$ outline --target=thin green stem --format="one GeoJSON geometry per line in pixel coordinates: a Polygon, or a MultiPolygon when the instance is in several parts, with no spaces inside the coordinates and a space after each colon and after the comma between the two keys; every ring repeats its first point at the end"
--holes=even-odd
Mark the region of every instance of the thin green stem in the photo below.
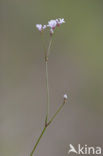
{"type": "Polygon", "coordinates": [[[41,139],[47,127],[44,127],[44,128],[41,133],[33,149],[31,153],[30,152],[30,156],[33,156],[33,154],[35,150],[41,139]]]}
{"type": "Polygon", "coordinates": [[[46,124],[48,120],[49,108],[50,103],[48,102],[50,102],[49,97],[49,87],[48,74],[48,61],[45,61],[46,73],[46,83],[47,97],[47,109],[46,120],[46,124]]]}
{"type": "Polygon", "coordinates": [[[60,111],[66,102],[65,98],[63,102],[61,105],[54,115],[53,116],[49,121],[48,123],[49,106],[50,105],[49,102],[50,104],[49,95],[49,87],[48,72],[48,57],[50,53],[50,50],[52,42],[52,37],[50,40],[47,52],[46,51],[46,50],[43,38],[42,39],[42,40],[44,48],[45,61],[46,75],[46,83],[47,97],[47,112],[45,121],[45,125],[37,141],[36,142],[35,146],[33,148],[32,153],[31,151],[30,156],[33,156],[33,154],[35,151],[35,150],[41,139],[48,126],[49,126],[60,111]]]}
{"type": "Polygon", "coordinates": [[[49,85],[48,72],[48,59],[50,52],[50,50],[52,42],[52,37],[51,37],[48,47],[48,49],[45,57],[45,61],[46,75],[46,83],[47,97],[47,112],[45,122],[46,125],[48,121],[49,112],[50,102],[49,89],[49,85]]]}
{"type": "Polygon", "coordinates": [[[47,58],[49,56],[50,52],[50,50],[52,42],[52,38],[51,36],[50,40],[47,53],[47,58]]]}
{"type": "Polygon", "coordinates": [[[45,124],[44,128],[41,133],[32,151],[30,155],[31,156],[33,156],[33,152],[34,153],[36,148],[40,141],[43,135],[47,128],[52,122],[57,115],[63,107],[66,102],[65,99],[63,102],[56,112],[47,124],[45,124]]]}
{"type": "Polygon", "coordinates": [[[63,102],[56,112],[52,117],[48,123],[48,125],[51,124],[54,119],[61,110],[66,102],[65,99],[63,102]]]}

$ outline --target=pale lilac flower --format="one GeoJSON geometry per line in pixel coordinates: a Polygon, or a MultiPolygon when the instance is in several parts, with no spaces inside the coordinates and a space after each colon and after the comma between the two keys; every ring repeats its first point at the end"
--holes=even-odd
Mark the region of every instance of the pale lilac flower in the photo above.
{"type": "Polygon", "coordinates": [[[40,31],[42,31],[42,25],[40,24],[36,24],[36,28],[40,31]]]}
{"type": "Polygon", "coordinates": [[[57,26],[59,26],[64,23],[65,23],[64,18],[61,19],[61,18],[57,19],[56,18],[57,26]]]}
{"type": "Polygon", "coordinates": [[[55,28],[57,24],[56,20],[51,20],[49,21],[47,26],[51,28],[51,29],[55,29],[55,28]]]}
{"type": "Polygon", "coordinates": [[[64,94],[64,98],[66,101],[68,97],[67,94],[64,94]]]}
{"type": "Polygon", "coordinates": [[[40,31],[41,31],[45,29],[46,29],[47,26],[45,25],[42,26],[42,24],[36,24],[36,28],[40,31]]]}

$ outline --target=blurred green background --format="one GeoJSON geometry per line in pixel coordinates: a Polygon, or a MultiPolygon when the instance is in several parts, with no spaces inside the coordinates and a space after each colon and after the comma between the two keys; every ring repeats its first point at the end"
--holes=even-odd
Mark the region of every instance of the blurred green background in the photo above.
{"type": "MultiPolygon", "coordinates": [[[[51,50],[51,54],[49,62],[50,100],[51,98],[50,113],[51,117],[63,100],[63,94],[67,93],[69,97],[69,101],[68,103],[57,117],[52,125],[48,129],[41,141],[35,153],[36,156],[67,156],[70,143],[75,145],[80,144],[96,145],[101,146],[103,142],[103,1],[101,0],[48,0],[4,0],[0,0],[0,44],[1,42],[0,50],[1,57],[0,66],[1,77],[0,102],[0,156],[28,156],[43,127],[46,110],[45,64],[44,63],[43,48],[41,42],[40,34],[35,27],[35,24],[39,23],[44,24],[49,20],[61,17],[65,19],[66,24],[64,24],[56,31],[51,50]]],[[[49,37],[45,38],[49,40],[49,37]]]]}

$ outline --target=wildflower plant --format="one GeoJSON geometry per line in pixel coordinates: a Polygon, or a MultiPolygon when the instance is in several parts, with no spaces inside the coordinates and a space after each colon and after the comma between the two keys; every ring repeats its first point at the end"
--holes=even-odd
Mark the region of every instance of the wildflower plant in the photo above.
{"type": "MultiPolygon", "coordinates": [[[[45,68],[46,80],[46,84],[47,100],[47,109],[45,117],[45,120],[44,127],[41,133],[34,146],[30,154],[30,156],[33,156],[34,152],[35,152],[36,148],[40,141],[43,135],[47,128],[53,121],[57,115],[63,107],[65,103],[66,103],[68,98],[67,94],[64,94],[62,103],[54,114],[51,118],[50,120],[49,117],[49,106],[50,102],[49,97],[49,87],[48,72],[48,62],[50,54],[50,47],[51,49],[53,35],[55,31],[56,27],[58,27],[62,24],[65,23],[65,20],[60,18],[58,19],[48,21],[48,24],[47,25],[37,24],[36,23],[36,27],[41,34],[42,35],[43,35],[44,31],[44,30],[49,29],[50,36],[50,40],[48,46],[48,47],[46,50],[44,43],[44,39],[42,38],[43,39],[42,42],[43,40],[44,54],[45,68]]],[[[42,37],[44,36],[40,36],[42,37]]]]}

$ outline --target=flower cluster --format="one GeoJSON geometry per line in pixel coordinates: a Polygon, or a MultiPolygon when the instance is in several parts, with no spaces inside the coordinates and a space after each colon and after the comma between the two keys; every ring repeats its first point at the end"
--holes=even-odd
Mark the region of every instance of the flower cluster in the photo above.
{"type": "Polygon", "coordinates": [[[50,34],[51,36],[54,32],[54,28],[55,29],[57,25],[59,27],[61,24],[65,23],[64,17],[63,19],[59,18],[55,20],[51,20],[47,22],[49,23],[46,25],[36,24],[36,28],[41,32],[45,29],[49,27],[50,29],[50,34]]]}

